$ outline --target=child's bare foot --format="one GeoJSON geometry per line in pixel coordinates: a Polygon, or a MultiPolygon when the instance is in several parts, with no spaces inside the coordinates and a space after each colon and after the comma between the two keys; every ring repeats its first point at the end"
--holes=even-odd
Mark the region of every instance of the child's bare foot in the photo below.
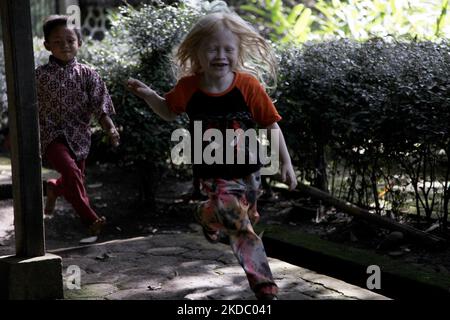
{"type": "Polygon", "coordinates": [[[207,241],[214,244],[220,242],[225,244],[229,244],[230,240],[228,235],[223,232],[222,230],[214,231],[211,230],[206,228],[207,227],[202,227],[203,233],[207,241]]]}
{"type": "Polygon", "coordinates": [[[89,233],[93,236],[98,236],[101,232],[103,228],[106,224],[106,218],[103,216],[102,216],[92,223],[89,227],[89,233]]]}
{"type": "Polygon", "coordinates": [[[47,189],[46,196],[47,196],[45,204],[44,213],[46,215],[52,215],[54,211],[57,197],[55,193],[54,187],[52,184],[48,183],[47,184],[47,189]]]}
{"type": "Polygon", "coordinates": [[[249,218],[253,226],[255,225],[259,222],[260,218],[260,217],[259,213],[255,211],[255,212],[250,213],[249,211],[249,218]]]}
{"type": "Polygon", "coordinates": [[[260,300],[278,300],[277,294],[278,290],[276,286],[277,285],[267,284],[263,284],[258,286],[255,290],[255,294],[257,299],[260,300]]]}
{"type": "Polygon", "coordinates": [[[207,241],[211,243],[218,243],[219,241],[219,231],[213,231],[208,229],[204,227],[203,228],[203,233],[207,241]]]}

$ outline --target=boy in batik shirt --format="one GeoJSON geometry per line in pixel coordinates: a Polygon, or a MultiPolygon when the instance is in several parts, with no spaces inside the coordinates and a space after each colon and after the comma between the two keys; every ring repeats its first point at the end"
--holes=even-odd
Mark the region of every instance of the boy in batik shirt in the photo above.
{"type": "Polygon", "coordinates": [[[105,217],[99,217],[90,205],[84,184],[85,161],[89,153],[91,142],[91,135],[90,124],[92,116],[96,117],[107,134],[113,146],[117,146],[119,142],[119,134],[109,116],[115,113],[114,108],[106,87],[97,72],[86,65],[77,62],[76,55],[82,43],[80,30],[68,26],[68,16],[51,16],[46,19],[43,27],[45,40],[44,45],[52,53],[47,64],[36,68],[36,75],[41,145],[42,156],[52,167],[62,175],[59,179],[51,179],[47,181],[47,199],[45,207],[45,214],[52,214],[58,197],[63,196],[72,206],[92,235],[97,235],[106,222],[105,217]]]}

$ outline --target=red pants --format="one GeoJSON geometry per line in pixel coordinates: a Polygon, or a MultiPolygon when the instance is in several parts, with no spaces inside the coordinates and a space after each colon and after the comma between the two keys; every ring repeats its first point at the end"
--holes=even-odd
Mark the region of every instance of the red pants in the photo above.
{"type": "Polygon", "coordinates": [[[53,168],[61,174],[60,179],[51,179],[46,182],[54,187],[55,194],[57,197],[62,196],[71,204],[76,212],[80,217],[83,223],[87,225],[90,225],[99,218],[98,217],[91,207],[89,201],[84,184],[85,160],[76,161],[75,157],[68,147],[62,139],[55,139],[47,148],[45,155],[47,160],[53,168]]]}

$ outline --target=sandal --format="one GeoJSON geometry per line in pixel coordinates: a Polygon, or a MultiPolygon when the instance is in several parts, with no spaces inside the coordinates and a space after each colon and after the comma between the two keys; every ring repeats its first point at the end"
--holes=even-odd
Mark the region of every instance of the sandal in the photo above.
{"type": "Polygon", "coordinates": [[[93,222],[89,227],[89,233],[93,236],[98,236],[106,224],[106,218],[103,216],[93,222]]]}
{"type": "Polygon", "coordinates": [[[55,209],[56,201],[57,197],[55,194],[54,186],[52,184],[48,183],[47,182],[46,189],[47,187],[46,194],[46,200],[45,204],[44,213],[46,215],[52,215],[55,209]]]}

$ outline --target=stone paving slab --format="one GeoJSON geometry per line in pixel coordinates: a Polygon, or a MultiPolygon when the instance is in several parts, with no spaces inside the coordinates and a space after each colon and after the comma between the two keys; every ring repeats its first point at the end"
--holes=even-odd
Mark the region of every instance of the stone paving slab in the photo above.
{"type": "MultiPolygon", "coordinates": [[[[209,244],[199,232],[178,233],[171,234],[156,234],[152,236],[110,241],[87,246],[53,250],[49,251],[62,257],[65,299],[74,300],[94,299],[111,300],[255,300],[243,271],[228,246],[221,244],[209,244]],[[81,289],[69,289],[74,274],[70,272],[69,266],[79,266],[81,289]]],[[[280,289],[279,300],[384,300],[388,298],[366,289],[275,259],[269,258],[269,262],[276,281],[280,289]]]]}

